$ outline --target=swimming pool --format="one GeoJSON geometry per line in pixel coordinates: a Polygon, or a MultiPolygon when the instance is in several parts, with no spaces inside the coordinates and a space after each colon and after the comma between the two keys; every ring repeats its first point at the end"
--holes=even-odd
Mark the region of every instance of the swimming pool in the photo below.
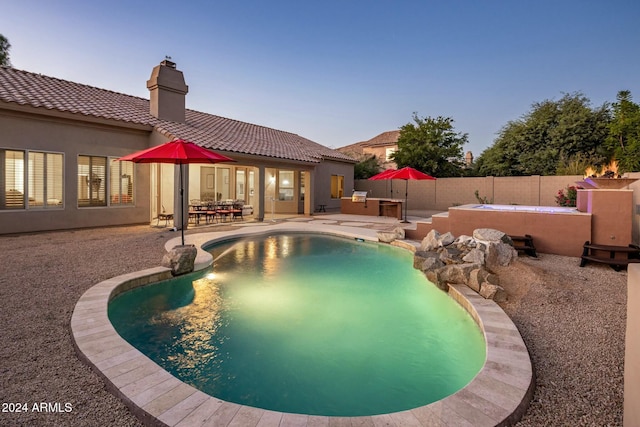
{"type": "Polygon", "coordinates": [[[379,414],[408,409],[434,402],[464,387],[482,367],[485,359],[485,345],[482,333],[466,311],[412,268],[412,255],[406,251],[386,245],[358,242],[332,236],[288,234],[245,238],[219,245],[212,251],[216,260],[214,270],[164,282],[127,292],[114,299],[109,306],[110,319],[121,335],[157,363],[179,378],[210,394],[226,401],[284,412],[349,416],[379,414]]]}

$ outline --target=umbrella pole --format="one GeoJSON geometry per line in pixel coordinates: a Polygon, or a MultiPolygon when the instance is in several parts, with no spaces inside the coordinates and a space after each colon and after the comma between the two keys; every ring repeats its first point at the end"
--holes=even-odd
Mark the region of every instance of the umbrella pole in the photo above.
{"type": "Polygon", "coordinates": [[[406,185],[405,188],[405,194],[404,219],[402,222],[404,223],[408,223],[410,221],[407,221],[407,210],[408,192],[408,180],[405,180],[406,185]]]}
{"type": "Polygon", "coordinates": [[[184,235],[184,197],[183,182],[183,178],[182,163],[179,164],[180,184],[180,218],[181,224],[180,222],[181,236],[182,246],[186,245],[185,244],[184,235]]]}

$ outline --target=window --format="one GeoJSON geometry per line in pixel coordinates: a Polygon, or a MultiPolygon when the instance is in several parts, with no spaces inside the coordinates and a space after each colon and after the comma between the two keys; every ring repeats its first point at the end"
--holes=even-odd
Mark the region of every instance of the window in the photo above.
{"type": "Polygon", "coordinates": [[[300,187],[300,201],[304,201],[306,189],[305,191],[305,173],[304,171],[300,171],[299,173],[300,187]]]}
{"type": "Polygon", "coordinates": [[[29,160],[28,165],[28,204],[29,208],[62,208],[63,200],[63,155],[54,153],[29,152],[28,156],[29,160]]]}
{"type": "Polygon", "coordinates": [[[110,160],[110,167],[109,171],[110,175],[110,184],[109,188],[110,200],[110,205],[132,205],[134,201],[133,195],[134,181],[134,165],[132,162],[122,161],[118,161],[115,157],[110,160]]]}
{"type": "Polygon", "coordinates": [[[8,150],[0,149],[0,201],[0,210],[59,208],[63,207],[63,197],[64,187],[63,183],[64,169],[63,155],[59,153],[47,153],[43,152],[8,150]]]}
{"type": "Polygon", "coordinates": [[[78,156],[78,207],[101,206],[106,206],[107,202],[105,197],[106,177],[106,170],[107,158],[94,156],[78,156]]]}
{"type": "Polygon", "coordinates": [[[4,170],[0,177],[0,209],[4,210],[13,209],[25,209],[25,203],[24,156],[24,152],[20,151],[4,150],[0,150],[0,165],[2,165],[4,170]]]}
{"type": "Polygon", "coordinates": [[[294,171],[278,171],[278,200],[283,201],[289,201],[294,200],[294,171]]]}
{"type": "Polygon", "coordinates": [[[331,175],[331,199],[337,199],[342,198],[344,194],[344,176],[340,175],[331,175]]]}
{"type": "Polygon", "coordinates": [[[390,157],[396,152],[396,148],[386,148],[385,151],[385,161],[390,161],[394,160],[390,157]]]}

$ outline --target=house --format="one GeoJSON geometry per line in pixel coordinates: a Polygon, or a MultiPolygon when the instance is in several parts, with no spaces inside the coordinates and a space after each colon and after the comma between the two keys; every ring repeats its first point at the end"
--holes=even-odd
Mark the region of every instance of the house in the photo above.
{"type": "MultiPolygon", "coordinates": [[[[372,155],[376,156],[382,169],[393,169],[397,168],[396,163],[391,159],[391,155],[398,150],[398,140],[400,133],[399,129],[394,131],[387,131],[380,134],[369,140],[360,142],[339,148],[337,150],[352,157],[356,160],[360,161],[372,155]]],[[[471,151],[466,151],[464,161],[464,167],[468,168],[472,167],[474,158],[471,151]]]]}
{"type": "Polygon", "coordinates": [[[371,139],[346,146],[336,149],[339,151],[350,156],[359,161],[374,154],[379,161],[380,167],[384,169],[393,169],[397,166],[390,157],[398,148],[397,143],[400,131],[398,130],[384,132],[371,139]]]}
{"type": "Polygon", "coordinates": [[[0,144],[0,234],[143,223],[148,223],[159,214],[173,212],[180,205],[175,183],[179,176],[178,167],[166,164],[138,164],[116,161],[119,157],[178,138],[188,140],[237,160],[230,164],[190,164],[183,174],[186,200],[241,200],[253,207],[255,219],[262,220],[272,212],[311,215],[322,203],[327,210],[338,209],[346,188],[353,189],[353,158],[292,133],[192,110],[184,107],[188,90],[183,74],[172,61],[166,60],[155,66],[147,83],[150,100],[7,67],[0,67],[0,126],[2,133],[0,144]]]}

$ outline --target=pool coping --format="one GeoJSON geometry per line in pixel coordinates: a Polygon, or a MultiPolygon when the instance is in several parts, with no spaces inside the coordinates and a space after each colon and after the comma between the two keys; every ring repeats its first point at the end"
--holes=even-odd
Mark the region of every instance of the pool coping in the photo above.
{"type": "MultiPolygon", "coordinates": [[[[433,403],[409,410],[380,415],[351,417],[320,416],[277,412],[228,402],[208,395],[177,379],[128,343],[116,332],[108,318],[107,307],[110,300],[121,292],[173,277],[170,270],[161,266],[115,277],[96,284],[83,294],[76,305],[71,320],[71,330],[77,355],[103,378],[109,391],[120,398],[145,425],[187,427],[211,425],[238,426],[327,426],[331,425],[388,426],[501,426],[512,425],[522,417],[533,395],[534,379],[529,353],[515,325],[502,309],[493,301],[485,299],[464,285],[449,285],[449,295],[470,313],[483,332],[485,338],[487,357],[482,369],[468,385],[454,394],[433,403]]],[[[287,224],[241,228],[235,231],[206,233],[188,236],[187,244],[195,244],[199,251],[196,260],[197,270],[211,266],[211,256],[200,248],[207,244],[240,236],[290,231],[332,234],[377,242],[376,230],[330,225],[287,224]]],[[[179,243],[178,239],[170,239],[166,247],[172,247],[179,243]]],[[[410,249],[411,245],[402,245],[410,249]]]]}

